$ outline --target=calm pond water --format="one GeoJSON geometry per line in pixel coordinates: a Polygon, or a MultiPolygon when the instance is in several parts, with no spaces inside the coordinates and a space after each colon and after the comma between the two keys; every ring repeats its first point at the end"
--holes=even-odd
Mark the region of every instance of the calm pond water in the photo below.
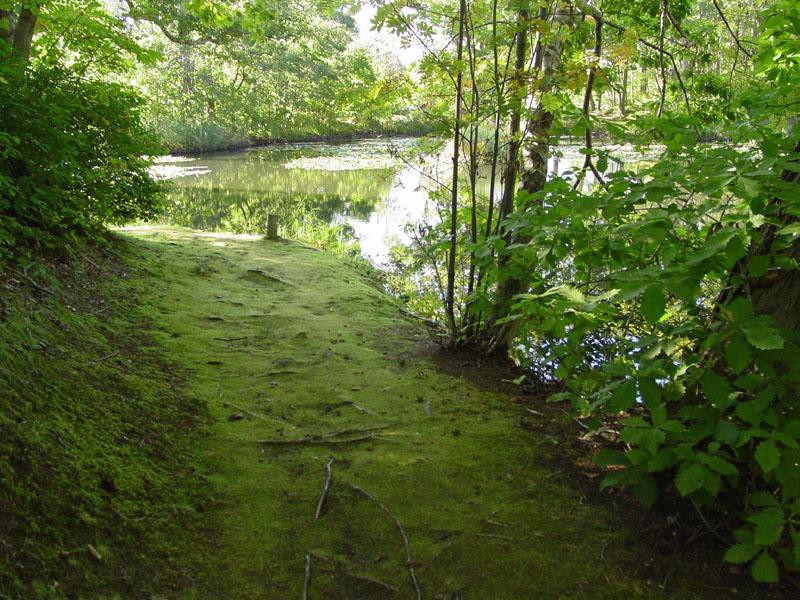
{"type": "MultiPolygon", "coordinates": [[[[422,167],[411,166],[396,155],[412,149],[416,139],[402,138],[357,141],[339,144],[315,143],[282,144],[233,152],[211,154],[195,158],[163,157],[154,166],[156,177],[172,179],[163,220],[168,223],[205,230],[257,233],[264,231],[267,214],[278,214],[281,223],[286,224],[314,217],[327,223],[348,225],[359,242],[364,256],[380,267],[388,264],[389,250],[393,245],[410,243],[405,225],[438,221],[438,212],[429,194],[434,185],[431,178],[436,177],[446,181],[449,156],[426,157],[422,167]]],[[[563,157],[551,160],[550,171],[559,173],[579,167],[583,159],[576,147],[561,147],[563,157]]],[[[480,193],[488,194],[488,176],[480,181],[480,193]]]]}

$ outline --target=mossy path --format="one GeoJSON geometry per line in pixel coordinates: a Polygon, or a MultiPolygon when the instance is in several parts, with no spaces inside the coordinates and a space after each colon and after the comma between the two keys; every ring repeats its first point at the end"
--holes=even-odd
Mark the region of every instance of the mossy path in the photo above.
{"type": "Polygon", "coordinates": [[[144,309],[154,316],[156,335],[174,358],[190,370],[190,392],[209,404],[215,423],[203,451],[216,508],[207,517],[215,532],[214,543],[196,550],[202,578],[185,596],[201,598],[302,598],[305,585],[310,598],[417,598],[411,571],[424,598],[542,598],[713,597],[720,592],[702,591],[698,564],[644,566],[652,553],[633,528],[603,502],[586,498],[580,487],[544,457],[554,451],[552,439],[533,435],[519,426],[524,410],[505,394],[484,392],[461,378],[438,371],[425,347],[425,327],[402,316],[395,304],[340,259],[298,244],[162,228],[128,228],[124,233],[150,274],[142,279],[144,309]],[[330,464],[332,479],[318,519],[314,518],[330,464]],[[403,535],[407,537],[411,562],[407,558],[403,535]]]}

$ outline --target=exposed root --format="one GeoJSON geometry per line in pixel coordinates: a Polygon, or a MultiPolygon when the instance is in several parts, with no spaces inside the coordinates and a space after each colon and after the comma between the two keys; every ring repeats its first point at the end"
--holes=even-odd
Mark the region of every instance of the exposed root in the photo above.
{"type": "Polygon", "coordinates": [[[415,574],[414,565],[410,549],[410,541],[400,521],[386,506],[364,489],[352,483],[346,482],[350,487],[365,496],[384,511],[395,523],[403,539],[408,569],[411,581],[415,591],[417,600],[422,600],[422,592],[415,574]]]}
{"type": "Polygon", "coordinates": [[[396,595],[401,595],[400,590],[393,586],[387,583],[369,576],[352,572],[349,568],[349,564],[344,561],[331,557],[327,556],[311,551],[307,555],[319,560],[329,562],[337,566],[346,577],[365,582],[384,589],[396,595]]]}

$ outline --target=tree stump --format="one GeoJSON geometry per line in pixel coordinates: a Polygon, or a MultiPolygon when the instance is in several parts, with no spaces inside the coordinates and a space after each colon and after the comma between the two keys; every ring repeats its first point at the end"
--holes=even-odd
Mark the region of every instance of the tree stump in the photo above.
{"type": "Polygon", "coordinates": [[[269,240],[275,240],[279,239],[278,232],[278,216],[273,214],[269,214],[267,222],[267,231],[266,238],[269,240]]]}

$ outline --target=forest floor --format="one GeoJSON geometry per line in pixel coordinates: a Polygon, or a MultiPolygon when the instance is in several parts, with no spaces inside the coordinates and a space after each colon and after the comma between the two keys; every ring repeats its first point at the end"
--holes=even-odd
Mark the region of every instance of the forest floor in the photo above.
{"type": "Polygon", "coordinates": [[[722,544],[694,526],[692,517],[669,509],[645,513],[627,495],[598,492],[599,472],[591,464],[592,439],[558,404],[546,402],[547,390],[524,394],[510,365],[441,352],[423,323],[400,312],[401,305],[345,260],[298,243],[160,227],[125,228],[105,247],[79,250],[69,263],[6,273],[0,279],[0,447],[0,516],[0,560],[0,598],[356,599],[408,598],[501,600],[565,598],[758,598],[769,593],[721,562],[722,544]]]}
{"type": "Polygon", "coordinates": [[[626,499],[597,493],[595,481],[580,478],[571,458],[579,427],[539,398],[522,397],[515,385],[500,381],[504,373],[458,359],[443,360],[424,325],[401,314],[396,303],[343,260],[297,243],[264,241],[256,237],[147,227],[124,230],[139,265],[147,265],[139,303],[153,319],[153,336],[188,372],[188,393],[209,406],[213,424],[201,450],[215,507],[207,516],[208,546],[197,546],[197,576],[184,595],[201,598],[303,598],[356,598],[471,598],[482,599],[672,597],[749,597],[758,594],[746,584],[736,592],[718,556],[675,551],[675,541],[655,545],[638,512],[626,499]]]}

